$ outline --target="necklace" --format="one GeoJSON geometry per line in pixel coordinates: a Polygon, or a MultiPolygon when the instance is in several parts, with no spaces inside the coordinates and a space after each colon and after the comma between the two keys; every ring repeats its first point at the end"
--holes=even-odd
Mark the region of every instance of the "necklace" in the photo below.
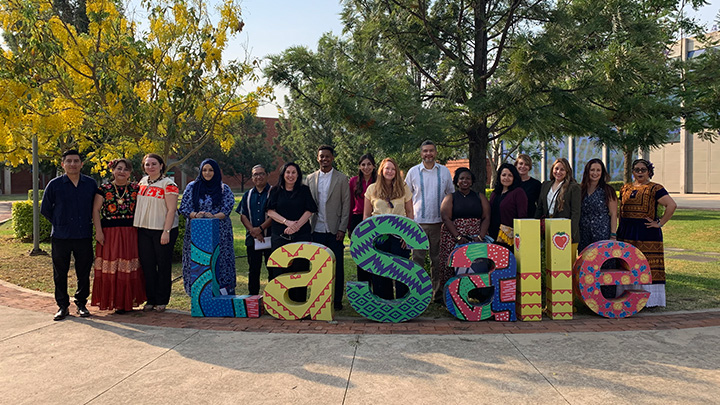
{"type": "Polygon", "coordinates": [[[165,177],[163,176],[162,175],[157,178],[158,179],[152,180],[148,177],[148,185],[151,185],[163,179],[165,177]]]}
{"type": "Polygon", "coordinates": [[[123,187],[123,192],[121,196],[118,190],[117,184],[113,182],[113,184],[117,197],[117,201],[118,205],[123,205],[125,201],[124,198],[127,193],[128,188],[127,185],[123,187]]]}

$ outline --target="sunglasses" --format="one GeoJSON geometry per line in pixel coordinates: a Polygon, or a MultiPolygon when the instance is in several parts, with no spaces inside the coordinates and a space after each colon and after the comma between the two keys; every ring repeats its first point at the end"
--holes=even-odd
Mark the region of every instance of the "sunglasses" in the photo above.
{"type": "Polygon", "coordinates": [[[292,241],[293,239],[293,235],[284,233],[282,233],[280,234],[281,238],[282,238],[288,241],[292,241]]]}
{"type": "Polygon", "coordinates": [[[646,168],[633,168],[632,172],[633,171],[635,173],[644,173],[648,172],[648,169],[646,168]]]}
{"type": "Polygon", "coordinates": [[[394,204],[389,200],[391,199],[388,199],[386,200],[388,205],[390,209],[394,209],[394,204]]]}

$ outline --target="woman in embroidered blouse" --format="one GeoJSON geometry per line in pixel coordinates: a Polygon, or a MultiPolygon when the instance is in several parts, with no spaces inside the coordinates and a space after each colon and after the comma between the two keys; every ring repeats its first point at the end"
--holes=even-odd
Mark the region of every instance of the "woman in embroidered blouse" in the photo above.
{"type": "Polygon", "coordinates": [[[231,221],[229,216],[234,206],[234,194],[228,185],[222,182],[222,175],[218,163],[212,159],[205,159],[200,165],[200,172],[197,178],[187,185],[178,211],[188,219],[183,244],[183,254],[182,258],[184,287],[187,294],[191,295],[192,283],[201,275],[192,273],[191,258],[192,219],[201,218],[216,218],[220,220],[219,227],[219,256],[216,263],[216,277],[221,294],[235,295],[236,279],[234,241],[231,221]]]}
{"type": "Polygon", "coordinates": [[[577,252],[582,252],[589,244],[602,240],[617,239],[617,197],[614,189],[606,183],[611,179],[601,159],[591,159],[585,166],[581,183],[581,195],[580,240],[577,252]]]}
{"type": "MultiPolygon", "coordinates": [[[[288,243],[312,240],[309,220],[312,214],[317,212],[317,206],[307,185],[302,184],[302,172],[299,166],[293,162],[287,162],[281,169],[277,187],[273,187],[270,191],[267,204],[267,216],[273,220],[271,227],[271,245],[273,251],[278,248],[288,243]]],[[[268,267],[270,281],[284,273],[291,273],[309,271],[309,262],[305,260],[295,260],[289,268],[268,267]]],[[[295,302],[305,302],[307,298],[307,288],[290,288],[288,297],[295,302]]]]}
{"type": "Polygon", "coordinates": [[[498,168],[493,191],[490,197],[490,205],[491,215],[489,229],[489,235],[496,238],[496,241],[502,243],[508,248],[512,250],[514,237],[512,230],[515,218],[526,218],[528,203],[527,196],[521,186],[522,182],[521,178],[515,166],[509,163],[504,163],[498,168]]]}
{"type": "Polygon", "coordinates": [[[138,247],[140,263],[144,273],[146,284],[147,303],[144,307],[144,311],[153,311],[164,312],[170,298],[172,257],[174,246],[178,236],[178,222],[177,205],[179,189],[172,179],[164,176],[166,167],[161,156],[152,153],[144,156],[142,160],[142,165],[146,175],[139,182],[140,187],[134,220],[134,225],[138,230],[138,247]]]}
{"type": "Polygon", "coordinates": [[[571,226],[572,242],[576,249],[580,236],[579,226],[581,209],[581,189],[573,177],[573,171],[567,159],[563,158],[559,158],[553,163],[550,175],[550,180],[546,181],[542,184],[541,190],[535,215],[536,218],[562,218],[571,219],[571,226]]]}
{"type": "Polygon", "coordinates": [[[620,193],[619,225],[617,233],[619,240],[632,244],[643,252],[650,265],[652,277],[652,284],[640,286],[651,294],[646,307],[666,306],[665,283],[664,250],[662,228],[671,218],[677,206],[675,202],[662,185],[650,181],[654,174],[654,165],[643,158],[633,161],[632,170],[635,181],[624,185],[620,193]],[[666,210],[660,218],[657,213],[658,204],[664,206],[666,210]]]}
{"type": "MultiPolygon", "coordinates": [[[[365,193],[369,185],[375,183],[377,177],[375,160],[372,154],[368,153],[361,156],[358,163],[359,168],[357,176],[353,176],[349,181],[350,193],[351,193],[350,208],[351,215],[348,227],[348,233],[351,237],[354,229],[359,223],[363,221],[365,193]]],[[[370,281],[371,277],[370,273],[358,266],[357,267],[357,281],[370,281]]]]}
{"type": "MultiPolygon", "coordinates": [[[[379,179],[368,187],[365,193],[364,210],[364,220],[375,215],[389,214],[402,215],[414,220],[412,194],[409,188],[401,179],[396,161],[391,158],[386,158],[381,163],[378,170],[379,179]]],[[[373,293],[379,297],[385,299],[401,298],[409,291],[408,287],[400,282],[395,281],[395,290],[393,294],[393,283],[392,279],[371,274],[371,281],[373,293]]],[[[388,236],[384,242],[377,244],[377,249],[405,258],[410,258],[410,252],[403,241],[394,236],[388,236]]]]}
{"type": "Polygon", "coordinates": [[[113,178],[111,182],[102,184],[97,190],[93,210],[93,220],[96,231],[96,257],[94,267],[94,281],[92,293],[91,305],[97,306],[102,310],[113,310],[119,314],[132,310],[134,306],[138,306],[146,300],[144,277],[139,264],[138,253],[137,230],[132,226],[139,187],[137,183],[131,181],[132,167],[130,160],[122,158],[112,161],[109,165],[113,178]]]}

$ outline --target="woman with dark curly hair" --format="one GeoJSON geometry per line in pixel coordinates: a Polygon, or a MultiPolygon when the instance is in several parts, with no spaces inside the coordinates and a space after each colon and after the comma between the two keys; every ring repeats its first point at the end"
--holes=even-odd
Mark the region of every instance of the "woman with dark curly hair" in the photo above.
{"type": "Polygon", "coordinates": [[[654,174],[654,165],[645,159],[638,159],[633,162],[632,171],[635,181],[624,185],[620,193],[619,226],[617,231],[619,240],[632,244],[643,252],[649,263],[652,275],[652,284],[641,286],[651,294],[646,307],[666,306],[665,283],[664,250],[662,228],[671,218],[677,206],[675,202],[662,185],[650,181],[654,174]],[[665,206],[665,212],[660,218],[657,213],[658,205],[665,206]]]}
{"type": "Polygon", "coordinates": [[[441,203],[441,216],[443,223],[441,230],[441,237],[439,257],[441,274],[440,285],[444,287],[448,280],[455,276],[455,270],[447,265],[448,257],[456,245],[482,241],[487,234],[490,223],[490,205],[484,193],[480,194],[471,189],[475,181],[475,176],[468,168],[462,167],[455,171],[453,182],[457,190],[453,193],[446,195],[441,203]]]}
{"type": "Polygon", "coordinates": [[[109,165],[113,178],[111,182],[102,184],[97,190],[93,210],[93,220],[96,230],[95,237],[97,242],[91,305],[97,306],[102,310],[115,309],[116,313],[121,314],[132,310],[134,306],[138,306],[146,301],[145,282],[140,266],[138,255],[137,230],[133,225],[135,210],[139,188],[138,183],[132,180],[132,164],[127,158],[113,160],[109,165]]]}

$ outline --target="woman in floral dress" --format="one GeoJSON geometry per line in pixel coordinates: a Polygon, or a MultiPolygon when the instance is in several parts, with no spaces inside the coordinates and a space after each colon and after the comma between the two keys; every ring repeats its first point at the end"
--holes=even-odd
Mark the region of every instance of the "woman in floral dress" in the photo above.
{"type": "Polygon", "coordinates": [[[97,306],[102,310],[115,309],[120,314],[132,310],[134,306],[138,306],[146,300],[145,284],[138,257],[137,229],[133,225],[135,208],[139,187],[136,182],[131,182],[132,165],[128,159],[116,159],[109,164],[114,181],[100,185],[94,200],[93,219],[96,231],[96,257],[94,267],[94,283],[92,293],[91,305],[97,306]]]}
{"type": "Polygon", "coordinates": [[[604,164],[600,159],[592,159],[586,164],[581,183],[581,193],[580,240],[578,248],[579,253],[589,245],[600,240],[617,239],[617,197],[613,188],[607,184],[609,177],[604,164]]]}

